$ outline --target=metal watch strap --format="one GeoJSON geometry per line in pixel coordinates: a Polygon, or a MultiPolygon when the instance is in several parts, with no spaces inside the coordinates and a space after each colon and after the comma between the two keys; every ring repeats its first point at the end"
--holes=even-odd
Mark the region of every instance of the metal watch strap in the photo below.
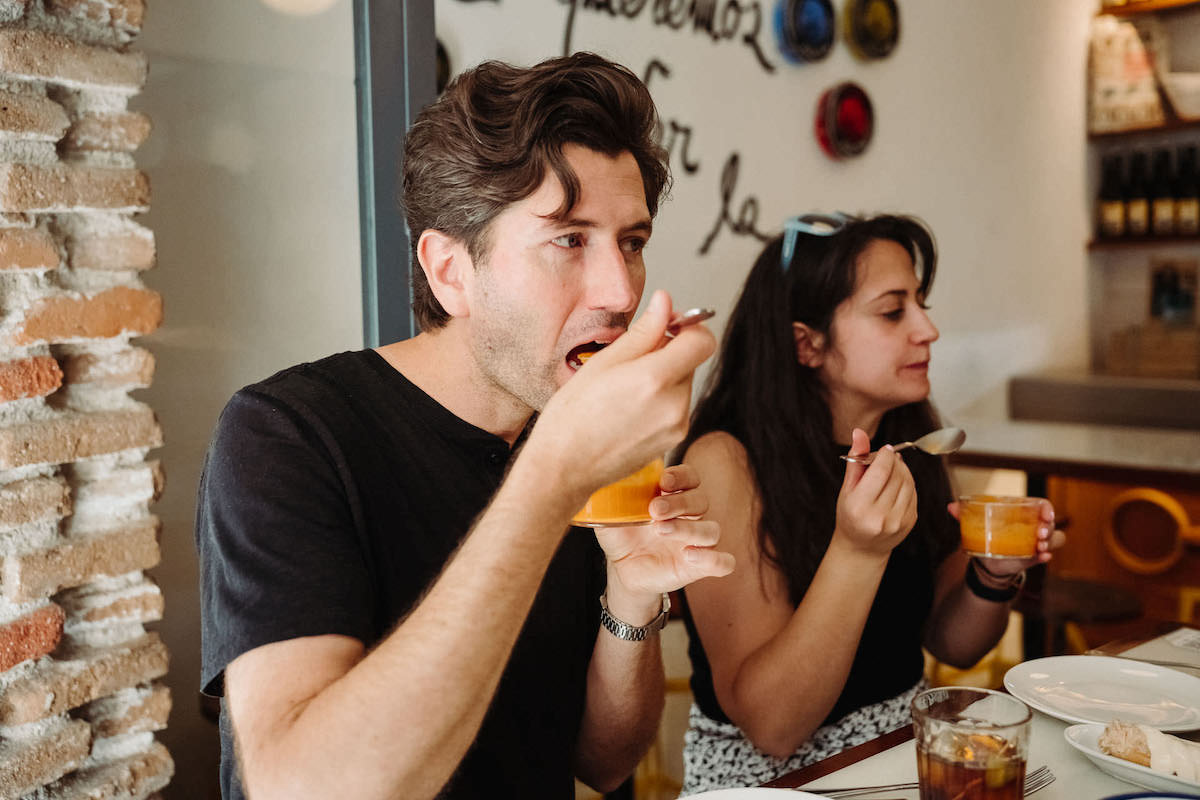
{"type": "Polygon", "coordinates": [[[671,606],[669,595],[664,592],[662,596],[662,609],[659,615],[644,626],[639,627],[631,625],[614,617],[608,610],[606,592],[600,596],[600,621],[603,627],[616,638],[627,641],[642,641],[652,634],[661,630],[666,624],[671,606]]]}

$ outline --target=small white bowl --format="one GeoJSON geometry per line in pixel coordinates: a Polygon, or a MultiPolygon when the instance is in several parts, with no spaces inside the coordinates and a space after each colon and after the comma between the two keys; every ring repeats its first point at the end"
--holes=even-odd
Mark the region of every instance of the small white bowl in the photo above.
{"type": "Polygon", "coordinates": [[[1184,120],[1195,120],[1200,119],[1200,72],[1174,72],[1161,74],[1161,80],[1169,100],[1177,116],[1184,120]]]}

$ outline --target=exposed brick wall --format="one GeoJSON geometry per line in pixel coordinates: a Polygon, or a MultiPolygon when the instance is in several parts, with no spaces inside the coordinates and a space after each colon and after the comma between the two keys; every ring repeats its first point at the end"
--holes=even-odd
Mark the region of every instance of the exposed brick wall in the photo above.
{"type": "Polygon", "coordinates": [[[173,760],[154,734],[166,726],[172,698],[161,680],[169,665],[166,647],[145,625],[163,617],[163,598],[158,586],[143,573],[159,561],[159,522],[149,509],[162,490],[162,466],[146,454],[163,443],[154,411],[129,395],[152,382],[155,358],[130,340],[162,324],[162,300],[139,277],[156,263],[154,233],[133,219],[150,206],[150,179],[136,167],[133,152],[150,136],[151,120],[127,106],[147,78],[147,59],[131,45],[143,23],[145,0],[0,0],[0,798],[157,800],[172,776],[173,760]]]}

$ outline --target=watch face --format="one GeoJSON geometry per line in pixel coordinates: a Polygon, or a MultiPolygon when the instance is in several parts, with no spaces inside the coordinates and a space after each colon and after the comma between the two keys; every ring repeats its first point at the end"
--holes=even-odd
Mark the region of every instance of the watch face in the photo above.
{"type": "Polygon", "coordinates": [[[792,62],[806,62],[819,61],[827,56],[834,44],[836,28],[836,17],[830,0],[778,0],[775,9],[776,30],[783,55],[792,62]]]}

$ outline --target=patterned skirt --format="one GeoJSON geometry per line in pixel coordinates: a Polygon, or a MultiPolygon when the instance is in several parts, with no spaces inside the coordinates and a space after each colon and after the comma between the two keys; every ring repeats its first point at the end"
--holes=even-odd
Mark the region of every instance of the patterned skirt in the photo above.
{"type": "Polygon", "coordinates": [[[911,722],[910,705],[912,699],[928,685],[923,678],[909,690],[893,698],[855,710],[834,723],[820,727],[789,757],[781,759],[764,753],[749,741],[737,726],[708,718],[693,702],[689,716],[689,727],[684,740],[684,780],[681,796],[717,789],[756,786],[884,734],[911,722]]]}

